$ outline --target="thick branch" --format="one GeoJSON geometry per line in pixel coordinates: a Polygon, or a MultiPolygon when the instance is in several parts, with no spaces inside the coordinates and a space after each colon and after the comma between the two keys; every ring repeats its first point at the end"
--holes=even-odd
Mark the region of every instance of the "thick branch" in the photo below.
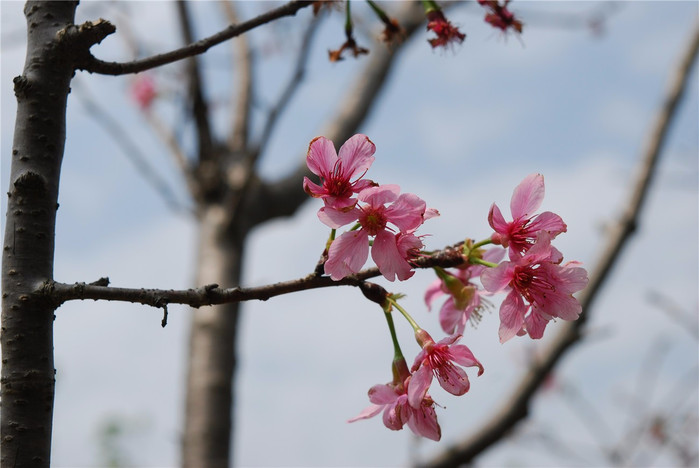
{"type": "Polygon", "coordinates": [[[594,271],[590,275],[590,282],[579,298],[584,310],[577,321],[566,323],[559,334],[542,355],[539,361],[534,364],[523,377],[513,393],[505,399],[507,403],[488,421],[478,433],[447,450],[427,463],[431,467],[452,467],[467,464],[492,445],[501,440],[523,419],[527,416],[532,398],[551,370],[566,352],[582,338],[582,328],[591,311],[593,303],[630,237],[635,231],[638,219],[664,143],[673,118],[676,114],[677,105],[687,87],[690,69],[696,60],[699,47],[699,25],[695,25],[691,40],[673,77],[644,152],[640,161],[640,172],[627,203],[628,208],[611,233],[594,271]]]}
{"type": "Polygon", "coordinates": [[[295,15],[297,11],[310,5],[308,1],[295,0],[243,23],[229,26],[218,33],[176,50],[135,61],[121,63],[117,62],[106,62],[98,59],[91,55],[82,63],[77,68],[94,73],[110,75],[120,75],[140,72],[204,53],[210,48],[232,38],[240,35],[257,27],[283,17],[295,15]]]}
{"type": "MultiPolygon", "coordinates": [[[[306,290],[337,286],[359,286],[366,280],[380,275],[378,268],[370,268],[335,282],[330,277],[311,274],[302,278],[258,287],[244,288],[238,287],[223,289],[214,283],[194,289],[176,290],[115,288],[104,285],[105,281],[88,284],[83,283],[67,284],[50,281],[44,284],[39,292],[58,305],[71,300],[105,300],[138,303],[155,307],[162,307],[167,304],[184,304],[197,308],[202,306],[256,300],[266,300],[272,297],[306,290]]],[[[429,257],[421,257],[414,262],[415,268],[430,268],[437,265],[446,268],[463,264],[464,260],[457,245],[445,249],[429,257]]]]}

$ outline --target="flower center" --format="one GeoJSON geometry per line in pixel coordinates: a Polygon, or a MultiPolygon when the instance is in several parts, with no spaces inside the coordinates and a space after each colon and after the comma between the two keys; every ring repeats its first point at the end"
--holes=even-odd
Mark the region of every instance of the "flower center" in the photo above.
{"type": "Polygon", "coordinates": [[[387,222],[387,218],[385,214],[385,207],[382,206],[376,207],[367,206],[362,208],[362,213],[359,217],[359,221],[363,229],[365,229],[369,235],[375,236],[381,231],[385,229],[387,222]]]}

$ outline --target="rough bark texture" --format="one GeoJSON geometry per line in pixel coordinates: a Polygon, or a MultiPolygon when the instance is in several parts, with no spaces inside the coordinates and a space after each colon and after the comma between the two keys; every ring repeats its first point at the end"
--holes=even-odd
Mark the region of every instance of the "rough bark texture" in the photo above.
{"type": "Polygon", "coordinates": [[[66,105],[73,70],[65,43],[57,33],[73,23],[77,2],[29,2],[25,7],[28,29],[27,55],[23,74],[14,79],[18,107],[13,145],[2,268],[2,420],[0,429],[2,442],[2,467],[48,466],[50,461],[52,414],[54,394],[53,323],[55,306],[36,293],[42,283],[52,279],[59,173],[64,150],[66,105]]]}

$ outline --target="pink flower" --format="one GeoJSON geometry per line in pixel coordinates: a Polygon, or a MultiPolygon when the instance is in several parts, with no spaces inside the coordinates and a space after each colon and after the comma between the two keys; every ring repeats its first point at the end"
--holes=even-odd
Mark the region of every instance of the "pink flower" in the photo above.
{"type": "Polygon", "coordinates": [[[454,345],[461,337],[461,335],[455,335],[447,337],[436,343],[425,330],[420,329],[415,333],[416,339],[423,348],[417,356],[411,369],[414,373],[408,385],[408,402],[415,408],[419,408],[422,401],[425,397],[434,376],[436,376],[443,389],[452,394],[459,396],[464,394],[470,389],[470,383],[468,377],[463,369],[454,364],[470,367],[475,366],[479,368],[479,377],[483,372],[483,367],[466,345],[454,345]]]}
{"type": "Polygon", "coordinates": [[[441,432],[434,406],[434,401],[427,395],[414,406],[409,404],[404,384],[397,386],[390,383],[385,385],[376,385],[369,390],[369,398],[372,404],[355,417],[349,420],[350,423],[362,419],[368,419],[383,411],[383,421],[385,426],[392,430],[401,430],[405,424],[417,435],[436,441],[440,440],[441,432]]]}
{"type": "Polygon", "coordinates": [[[500,342],[504,343],[517,334],[528,333],[532,339],[541,338],[549,320],[556,317],[566,320],[576,320],[581,311],[581,304],[571,295],[587,286],[588,279],[586,270],[577,266],[578,262],[571,262],[561,265],[562,255],[550,245],[551,235],[545,231],[541,231],[532,247],[521,257],[517,257],[511,261],[506,261],[494,268],[484,271],[481,275],[481,281],[486,290],[494,293],[504,290],[509,292],[500,308],[500,317],[501,323],[499,331],[500,342]]]}
{"type": "Polygon", "coordinates": [[[427,18],[428,20],[427,29],[435,33],[436,37],[428,40],[432,48],[441,47],[445,48],[452,43],[462,43],[465,39],[466,35],[460,32],[459,29],[448,21],[441,10],[433,9],[427,12],[427,18]]]}
{"type": "Polygon", "coordinates": [[[151,75],[145,74],[141,75],[137,75],[132,83],[130,91],[132,98],[134,99],[141,109],[145,111],[149,109],[157,94],[154,81],[151,75]]]}
{"type": "Polygon", "coordinates": [[[510,248],[510,257],[524,253],[531,247],[539,232],[546,231],[550,234],[552,238],[567,230],[567,226],[557,214],[550,212],[544,212],[536,216],[532,215],[540,206],[543,200],[545,191],[544,186],[544,177],[540,174],[533,174],[526,177],[514,190],[510,204],[511,212],[514,219],[510,222],[506,222],[500,210],[496,204],[492,204],[488,217],[489,224],[495,231],[491,238],[494,244],[499,244],[510,248]]]}
{"type": "Polygon", "coordinates": [[[485,15],[485,21],[494,27],[500,29],[505,33],[510,28],[519,33],[522,32],[523,25],[521,21],[515,18],[514,14],[507,8],[510,0],[505,0],[501,6],[498,0],[478,0],[478,3],[491,12],[485,15]]]}
{"type": "MultiPolygon", "coordinates": [[[[424,298],[429,311],[435,299],[445,294],[449,296],[440,309],[439,320],[443,331],[448,334],[463,334],[466,324],[474,314],[478,315],[485,305],[482,301],[482,296],[491,295],[477,286],[472,280],[479,276],[486,267],[479,265],[470,264],[465,267],[446,272],[446,279],[438,278],[427,288],[424,298]]],[[[497,248],[486,251],[483,255],[483,259],[490,262],[498,262],[504,254],[504,249],[497,248]]]]}
{"type": "Polygon", "coordinates": [[[310,171],[320,177],[321,186],[311,182],[309,178],[304,177],[303,188],[310,196],[323,199],[326,206],[337,210],[346,211],[353,208],[357,200],[352,198],[354,194],[375,184],[369,180],[362,180],[363,176],[374,161],[375,146],[367,136],[358,133],[346,141],[340,149],[338,156],[331,141],[323,137],[316,137],[310,142],[307,154],[307,164],[310,171]]]}
{"type": "Polygon", "coordinates": [[[370,236],[374,237],[372,249],[372,258],[386,279],[393,282],[397,276],[399,280],[405,280],[415,274],[409,262],[416,251],[422,246],[420,240],[412,234],[424,222],[426,211],[432,214],[422,199],[412,194],[400,194],[400,188],[396,185],[384,185],[365,189],[358,194],[359,200],[365,204],[356,206],[348,211],[340,211],[327,206],[322,208],[318,213],[319,219],[331,228],[337,228],[357,220],[361,229],[345,232],[332,242],[328,251],[328,258],[325,264],[325,272],[336,281],[361,270],[368,257],[370,236]],[[388,227],[388,223],[395,225],[400,232],[396,233],[388,227]]]}

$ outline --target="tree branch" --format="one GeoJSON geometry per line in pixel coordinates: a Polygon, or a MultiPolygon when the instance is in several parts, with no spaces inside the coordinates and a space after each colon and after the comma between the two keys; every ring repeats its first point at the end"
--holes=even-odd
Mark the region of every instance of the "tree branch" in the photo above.
{"type": "MultiPolygon", "coordinates": [[[[371,59],[355,83],[349,90],[343,102],[338,106],[339,112],[324,131],[320,133],[335,142],[343,142],[354,134],[371,110],[377,97],[382,90],[395,59],[410,37],[424,21],[424,11],[420,5],[414,2],[407,2],[395,17],[405,31],[405,41],[400,44],[395,44],[390,48],[383,46],[373,47],[371,54],[371,59]]],[[[253,225],[281,216],[290,216],[309,198],[302,189],[302,177],[311,175],[306,166],[305,159],[301,159],[298,167],[293,172],[283,179],[273,183],[256,181],[256,187],[251,188],[258,193],[248,198],[257,200],[254,209],[246,210],[253,225]]]]}
{"type": "MultiPolygon", "coordinates": [[[[239,287],[223,289],[216,284],[206,285],[195,289],[179,290],[116,288],[107,286],[108,280],[88,284],[84,283],[66,284],[53,281],[48,281],[41,286],[39,294],[51,300],[57,306],[67,301],[90,299],[138,303],[160,308],[167,304],[185,304],[197,308],[202,306],[254,300],[266,300],[272,297],[306,290],[337,286],[352,286],[359,287],[368,279],[382,275],[375,266],[335,282],[328,276],[321,276],[313,273],[302,278],[256,287],[245,288],[239,287]]],[[[458,243],[427,257],[421,257],[412,262],[415,268],[431,268],[435,266],[446,268],[457,266],[465,263],[458,243]]]]}
{"type": "Polygon", "coordinates": [[[162,198],[166,205],[175,212],[193,214],[192,210],[179,202],[174,192],[165,180],[161,177],[156,169],[150,164],[137,145],[131,138],[129,133],[104,109],[90,96],[84,86],[74,86],[73,88],[78,90],[77,94],[85,109],[102,128],[109,134],[125,156],[134,166],[140,174],[162,198]]]}
{"type": "MultiPolygon", "coordinates": [[[[253,91],[253,78],[252,51],[247,37],[243,35],[233,42],[233,46],[238,59],[236,71],[237,78],[237,98],[233,102],[233,121],[232,130],[228,140],[228,145],[233,153],[243,151],[247,148],[249,135],[251,102],[253,91]]],[[[222,0],[222,6],[230,24],[240,22],[236,9],[231,0],[222,0]]]]}
{"type": "Polygon", "coordinates": [[[424,465],[432,467],[452,467],[470,463],[477,456],[507,435],[517,424],[527,416],[532,398],[549,373],[567,351],[583,337],[581,330],[590,314],[595,299],[620,256],[622,250],[635,230],[652,178],[672,121],[676,114],[677,105],[686,90],[690,69],[695,62],[699,48],[699,24],[695,24],[691,39],[674,75],[640,161],[640,172],[630,194],[627,211],[618,221],[610,235],[595,268],[589,276],[590,282],[579,298],[583,309],[578,321],[565,323],[554,340],[543,353],[539,361],[533,364],[522,378],[512,394],[505,399],[506,403],[476,434],[449,448],[424,465]]]}
{"type": "Polygon", "coordinates": [[[210,48],[232,38],[240,35],[257,27],[286,16],[294,16],[298,10],[310,6],[312,2],[300,0],[294,0],[286,4],[238,25],[232,25],[213,35],[178,49],[169,52],[130,62],[106,62],[89,55],[83,62],[78,64],[77,69],[85,70],[89,72],[110,75],[120,75],[140,72],[204,53],[210,48]]]}
{"type": "MultiPolygon", "coordinates": [[[[191,111],[193,115],[197,130],[198,150],[199,161],[213,157],[213,140],[207,103],[204,97],[203,86],[198,60],[196,56],[192,56],[187,59],[186,69],[189,80],[188,87],[191,100],[191,111]]],[[[194,41],[190,14],[188,9],[187,2],[179,0],[176,4],[182,34],[185,43],[193,43],[194,41]]]]}

